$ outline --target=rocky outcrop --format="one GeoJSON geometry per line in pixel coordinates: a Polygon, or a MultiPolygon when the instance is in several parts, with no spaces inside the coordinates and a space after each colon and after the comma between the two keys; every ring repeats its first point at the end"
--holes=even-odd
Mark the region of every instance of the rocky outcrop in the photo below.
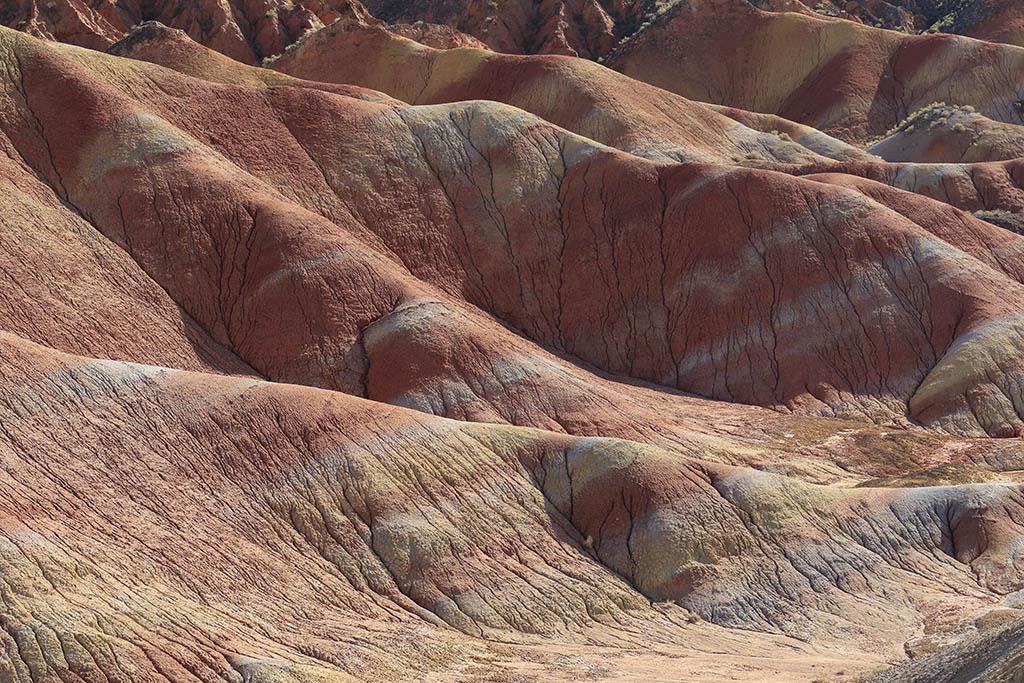
{"type": "Polygon", "coordinates": [[[934,30],[959,34],[990,41],[1024,47],[1024,8],[1011,0],[973,0],[969,2],[957,3],[947,8],[945,12],[939,12],[939,16],[931,28],[934,30]]]}
{"type": "Polygon", "coordinates": [[[413,0],[374,0],[367,5],[374,15],[390,22],[421,20],[437,24],[446,24],[477,37],[495,51],[520,54],[561,54],[595,59],[609,53],[619,40],[636,29],[657,4],[654,0],[627,2],[620,0],[545,0],[539,3],[528,0],[456,0],[442,3],[413,0]]]}
{"type": "Polygon", "coordinates": [[[132,27],[147,21],[156,21],[184,31],[194,40],[237,60],[247,63],[280,53],[305,33],[340,19],[377,23],[359,0],[307,0],[298,4],[288,0],[252,0],[241,2],[230,0],[210,0],[192,3],[172,3],[153,0],[54,0],[47,2],[32,0],[18,0],[14,5],[0,11],[0,23],[40,37],[101,50],[120,40],[132,27]]]}

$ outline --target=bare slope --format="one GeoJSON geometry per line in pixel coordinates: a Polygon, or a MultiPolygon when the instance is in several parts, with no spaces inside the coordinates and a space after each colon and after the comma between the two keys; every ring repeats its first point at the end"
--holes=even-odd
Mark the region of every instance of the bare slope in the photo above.
{"type": "Polygon", "coordinates": [[[500,55],[476,48],[436,49],[359,24],[336,25],[311,37],[275,63],[285,74],[236,62],[157,24],[146,24],[106,54],[0,29],[0,185],[0,453],[1,675],[12,680],[478,680],[484,676],[806,680],[901,662],[931,635],[984,661],[997,642],[971,636],[990,613],[1019,617],[1024,455],[1024,433],[1024,237],[966,213],[972,202],[1005,208],[1020,199],[1020,163],[1006,159],[969,165],[884,162],[775,115],[699,104],[574,57],[500,55]]]}

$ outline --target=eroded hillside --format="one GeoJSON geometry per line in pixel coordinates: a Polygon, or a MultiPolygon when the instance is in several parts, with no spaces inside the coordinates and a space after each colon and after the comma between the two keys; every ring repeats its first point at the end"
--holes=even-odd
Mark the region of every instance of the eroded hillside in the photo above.
{"type": "Polygon", "coordinates": [[[903,34],[874,27],[858,9],[722,0],[663,3],[141,3],[68,0],[9,8],[0,38],[0,556],[0,681],[673,680],[1008,680],[1020,659],[1024,576],[1024,274],[1024,130],[1018,90],[1024,47],[950,35],[919,35],[925,4],[902,6],[903,34]]]}

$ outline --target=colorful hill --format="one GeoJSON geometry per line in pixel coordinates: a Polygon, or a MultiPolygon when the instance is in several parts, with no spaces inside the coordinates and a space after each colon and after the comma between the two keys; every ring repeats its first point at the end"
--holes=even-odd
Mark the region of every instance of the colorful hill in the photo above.
{"type": "Polygon", "coordinates": [[[1021,650],[1024,578],[1024,193],[1016,83],[1023,49],[965,37],[912,34],[931,9],[915,4],[902,34],[869,26],[882,4],[840,8],[856,22],[803,6],[714,0],[673,3],[396,3],[62,3],[17,5],[19,31],[0,27],[0,383],[0,681],[229,681],[868,680],[1012,680],[1021,650]]]}

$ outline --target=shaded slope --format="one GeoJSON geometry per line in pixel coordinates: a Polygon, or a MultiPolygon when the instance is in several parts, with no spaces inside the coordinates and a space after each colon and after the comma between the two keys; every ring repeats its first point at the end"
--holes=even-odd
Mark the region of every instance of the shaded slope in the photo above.
{"type": "Polygon", "coordinates": [[[966,35],[984,40],[1024,47],[1024,7],[1012,0],[972,0],[968,2],[960,3],[938,21],[935,26],[939,30],[966,35]]]}
{"type": "Polygon", "coordinates": [[[545,0],[541,2],[514,0],[499,4],[483,0],[456,0],[442,3],[419,0],[372,0],[367,5],[375,16],[390,22],[420,20],[441,24],[449,24],[482,40],[494,51],[522,54],[557,54],[596,58],[608,53],[622,37],[632,32],[657,3],[652,0],[625,2],[618,0],[545,0]]]}

